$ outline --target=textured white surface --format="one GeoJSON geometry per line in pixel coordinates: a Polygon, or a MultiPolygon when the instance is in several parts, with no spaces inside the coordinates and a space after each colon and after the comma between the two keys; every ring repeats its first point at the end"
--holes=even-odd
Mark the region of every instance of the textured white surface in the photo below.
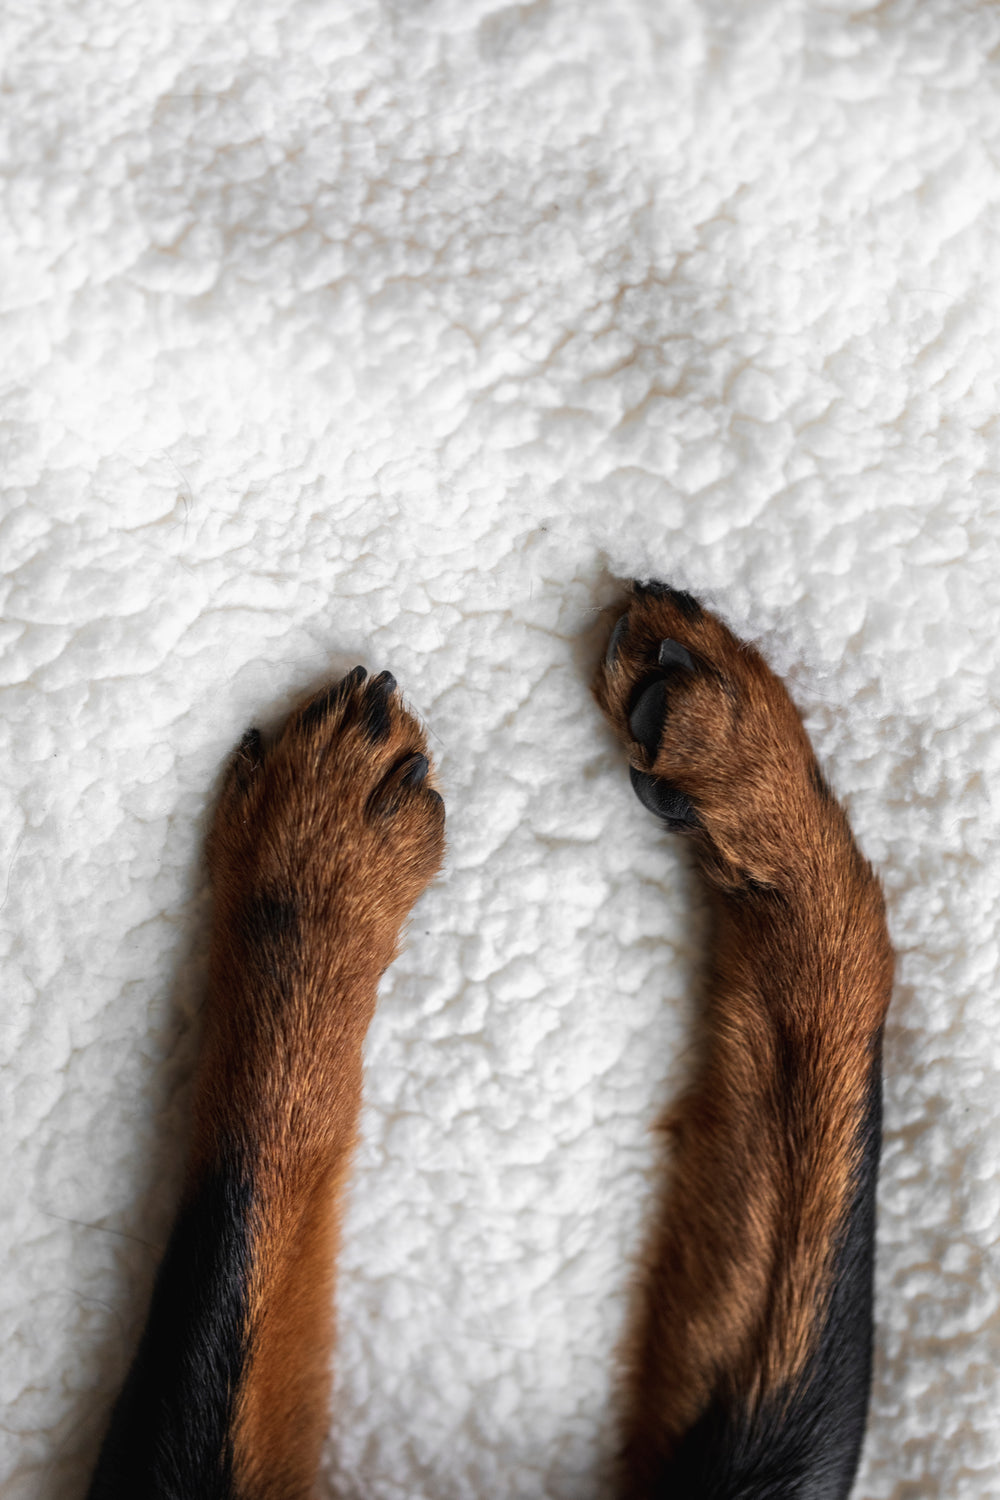
{"type": "Polygon", "coordinates": [[[355,661],[392,668],[429,724],[449,807],[450,867],[420,905],[370,1038],[367,1103],[343,1265],[339,1404],[326,1480],[346,1496],[587,1500],[600,1493],[615,1342],[653,1161],[652,1119],[683,1073],[699,941],[698,903],[679,855],[632,799],[624,766],[587,694],[599,608],[615,596],[614,574],[657,573],[706,595],[789,675],[830,775],[887,882],[901,974],[887,1046],[887,1140],[881,1194],[877,1384],[858,1498],[980,1500],[1000,1495],[997,713],[1000,505],[1000,11],[975,1],[553,0],[503,8],[484,0],[19,0],[3,11],[2,449],[4,594],[0,891],[7,971],[2,1022],[5,1243],[0,1299],[3,1500],[78,1495],[132,1347],[178,1183],[207,929],[201,843],[219,765],[247,722],[273,722],[302,692],[355,661]]]}

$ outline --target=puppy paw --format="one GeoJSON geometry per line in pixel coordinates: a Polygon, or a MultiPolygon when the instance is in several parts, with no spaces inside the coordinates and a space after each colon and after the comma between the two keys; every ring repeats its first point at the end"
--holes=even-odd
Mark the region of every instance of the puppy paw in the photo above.
{"type": "Polygon", "coordinates": [[[258,931],[307,933],[314,946],[337,945],[348,958],[376,954],[381,967],[393,957],[399,927],[416,898],[440,866],[444,845],[444,807],[434,782],[423,729],[404,706],[390,672],[371,677],[359,666],[338,683],[322,691],[291,716],[280,735],[269,747],[256,730],[247,731],[229,764],[208,845],[219,922],[227,923],[236,935],[258,931]]]}
{"type": "Polygon", "coordinates": [[[671,830],[692,836],[702,858],[723,884],[783,885],[821,835],[823,806],[836,807],[825,785],[798,714],[785,689],[753,646],[739,640],[691,595],[654,581],[633,584],[628,607],[614,626],[595,684],[595,695],[628,751],[632,784],[641,801],[671,830]]]}

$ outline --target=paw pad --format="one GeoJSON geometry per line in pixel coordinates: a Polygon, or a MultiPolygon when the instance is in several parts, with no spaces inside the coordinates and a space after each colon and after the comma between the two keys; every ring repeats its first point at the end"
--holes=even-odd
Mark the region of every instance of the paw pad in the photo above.
{"type": "Polygon", "coordinates": [[[689,797],[666,780],[642,771],[635,767],[630,767],[630,776],[632,787],[643,806],[660,818],[671,831],[689,831],[700,826],[700,820],[693,803],[689,797]]]}
{"type": "Polygon", "coordinates": [[[629,717],[629,729],[632,736],[643,748],[651,760],[655,757],[667,713],[667,683],[662,679],[658,679],[644,689],[629,717]]]}
{"type": "Polygon", "coordinates": [[[655,758],[666,722],[669,706],[669,685],[671,677],[679,673],[690,676],[696,672],[696,664],[689,651],[675,639],[668,638],[661,640],[657,654],[657,663],[663,675],[647,681],[641,687],[628,719],[629,730],[633,739],[642,746],[650,760],[655,758]]]}
{"type": "Polygon", "coordinates": [[[695,670],[695,662],[689,651],[685,647],[675,640],[668,638],[661,641],[658,653],[658,663],[661,669],[667,670],[678,667],[692,674],[695,670]]]}
{"type": "Polygon", "coordinates": [[[633,606],[613,624],[597,686],[600,701],[632,748],[634,757],[641,750],[642,760],[630,770],[633,788],[640,801],[671,830],[686,831],[704,827],[692,797],[667,777],[654,775],[653,768],[660,759],[673,703],[685,680],[705,677],[706,664],[700,654],[663,630],[673,624],[680,635],[691,625],[697,633],[707,617],[695,597],[655,580],[633,582],[633,606]],[[648,626],[655,620],[661,629],[654,634],[648,626]]]}

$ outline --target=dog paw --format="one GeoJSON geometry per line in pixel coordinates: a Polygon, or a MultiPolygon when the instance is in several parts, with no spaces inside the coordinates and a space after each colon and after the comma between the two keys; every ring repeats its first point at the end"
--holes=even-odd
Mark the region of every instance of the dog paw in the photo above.
{"type": "Polygon", "coordinates": [[[293,715],[270,746],[255,729],[248,731],[230,760],[209,842],[209,860],[220,919],[245,930],[247,909],[294,912],[297,927],[310,922],[319,936],[335,927],[338,941],[391,953],[404,915],[440,866],[444,845],[444,806],[436,787],[422,727],[404,706],[391,673],[370,677],[358,666],[340,681],[317,694],[293,715]]]}
{"type": "Polygon", "coordinates": [[[691,595],[652,581],[633,585],[628,607],[614,626],[595,685],[597,699],[628,750],[632,783],[640,800],[671,830],[690,835],[722,883],[780,885],[799,864],[810,841],[817,836],[817,822],[824,803],[832,803],[798,714],[785,689],[753,646],[739,640],[691,595]]]}

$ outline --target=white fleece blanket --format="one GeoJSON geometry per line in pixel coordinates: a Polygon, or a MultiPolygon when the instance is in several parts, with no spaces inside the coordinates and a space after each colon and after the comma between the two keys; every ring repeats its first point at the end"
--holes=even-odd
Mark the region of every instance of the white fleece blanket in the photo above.
{"type": "Polygon", "coordinates": [[[3,9],[2,365],[4,622],[0,882],[5,950],[0,1401],[3,1500],[81,1496],[113,1394],[133,1349],[179,1183],[207,938],[202,841],[219,766],[247,723],[273,724],[302,693],[357,662],[392,669],[429,726],[449,809],[449,867],[419,905],[369,1039],[366,1107],[343,1256],[337,1403],[321,1492],[361,1500],[595,1500],[613,1442],[614,1351],[654,1170],[653,1119],[684,1078],[702,935],[699,900],[679,851],[641,809],[587,687],[616,577],[654,574],[695,590],[761,643],[789,682],[866,850],[884,874],[900,965],[886,1055],[886,1148],[880,1195],[877,1380],[858,1498],[978,1500],[1000,1496],[997,712],[1000,508],[1000,10],[969,0],[544,0],[508,6],[490,0],[22,0],[3,9]]]}

